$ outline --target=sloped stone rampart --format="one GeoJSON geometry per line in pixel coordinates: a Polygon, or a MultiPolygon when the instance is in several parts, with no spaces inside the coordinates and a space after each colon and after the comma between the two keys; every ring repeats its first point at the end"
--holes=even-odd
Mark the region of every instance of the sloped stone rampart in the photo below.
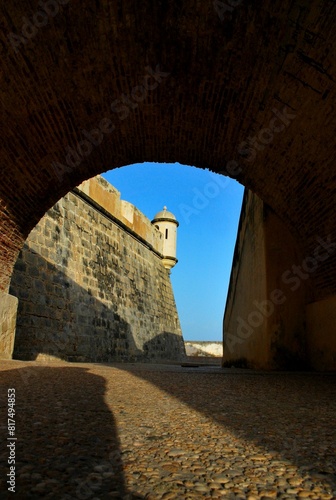
{"type": "Polygon", "coordinates": [[[185,353],[179,320],[169,276],[161,261],[159,250],[160,234],[138,210],[128,204],[128,220],[124,215],[120,194],[101,177],[87,182],[74,191],[70,192],[50,209],[30,234],[16,263],[10,289],[12,294],[18,297],[19,303],[14,357],[21,359],[35,359],[39,357],[52,357],[74,361],[97,361],[102,362],[143,360],[182,359],[185,353]],[[115,210],[116,217],[109,210],[115,210]]]}

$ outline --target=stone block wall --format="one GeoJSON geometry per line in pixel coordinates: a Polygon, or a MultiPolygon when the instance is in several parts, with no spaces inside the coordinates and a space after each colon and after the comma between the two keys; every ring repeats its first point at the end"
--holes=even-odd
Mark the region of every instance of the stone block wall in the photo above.
{"type": "Polygon", "coordinates": [[[120,200],[120,193],[100,177],[85,182],[74,191],[70,192],[50,209],[30,234],[16,263],[9,292],[19,299],[14,357],[18,359],[34,359],[38,357],[54,357],[72,361],[90,361],[94,362],[175,360],[182,359],[185,355],[184,344],[170,279],[161,261],[160,247],[161,235],[145,216],[134,207],[120,200]]]}

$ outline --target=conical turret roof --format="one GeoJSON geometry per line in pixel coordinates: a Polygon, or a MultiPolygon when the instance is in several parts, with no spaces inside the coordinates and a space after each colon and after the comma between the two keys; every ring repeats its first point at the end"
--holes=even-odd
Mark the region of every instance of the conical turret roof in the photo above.
{"type": "Polygon", "coordinates": [[[152,221],[152,223],[159,221],[162,221],[167,220],[175,222],[178,226],[178,220],[177,222],[176,218],[172,212],[168,211],[166,206],[164,206],[162,210],[157,213],[152,221]]]}

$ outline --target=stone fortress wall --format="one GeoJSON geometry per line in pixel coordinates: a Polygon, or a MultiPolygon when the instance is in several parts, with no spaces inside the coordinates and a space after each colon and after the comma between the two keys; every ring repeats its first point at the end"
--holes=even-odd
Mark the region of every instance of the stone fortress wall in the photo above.
{"type": "Polygon", "coordinates": [[[129,203],[120,199],[120,193],[100,176],[83,183],[60,200],[46,214],[30,234],[17,260],[9,292],[19,300],[14,351],[13,357],[18,359],[57,358],[72,361],[88,361],[92,362],[178,360],[185,357],[184,344],[169,274],[162,263],[163,236],[139,210],[129,203]]]}

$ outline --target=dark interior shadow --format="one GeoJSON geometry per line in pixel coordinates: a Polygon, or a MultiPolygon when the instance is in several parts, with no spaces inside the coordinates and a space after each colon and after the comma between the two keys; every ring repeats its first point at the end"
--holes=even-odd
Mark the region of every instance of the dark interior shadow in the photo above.
{"type": "MultiPolygon", "coordinates": [[[[25,367],[0,372],[1,392],[7,395],[7,389],[12,386],[16,391],[15,419],[16,423],[16,487],[15,494],[8,492],[5,478],[8,471],[2,472],[0,480],[0,498],[34,499],[39,498],[72,499],[90,499],[95,497],[104,498],[107,493],[115,492],[115,498],[124,498],[126,493],[118,434],[114,417],[104,401],[105,385],[104,378],[91,373],[87,369],[65,365],[61,367],[29,365],[25,367]]],[[[7,464],[9,454],[5,446],[1,446],[1,464],[7,464]]],[[[6,408],[1,405],[1,422],[7,421],[6,408]]],[[[5,433],[3,433],[3,445],[7,443],[5,433]]]]}
{"type": "Polygon", "coordinates": [[[335,424],[336,374],[290,373],[267,373],[216,368],[211,369],[205,368],[195,369],[169,366],[157,368],[144,365],[117,365],[121,369],[130,371],[135,375],[155,385],[170,395],[234,433],[237,437],[252,443],[260,448],[262,454],[270,453],[286,460],[297,467],[302,477],[309,477],[313,482],[321,481],[336,489],[336,472],[335,465],[336,433],[335,424]]]}

